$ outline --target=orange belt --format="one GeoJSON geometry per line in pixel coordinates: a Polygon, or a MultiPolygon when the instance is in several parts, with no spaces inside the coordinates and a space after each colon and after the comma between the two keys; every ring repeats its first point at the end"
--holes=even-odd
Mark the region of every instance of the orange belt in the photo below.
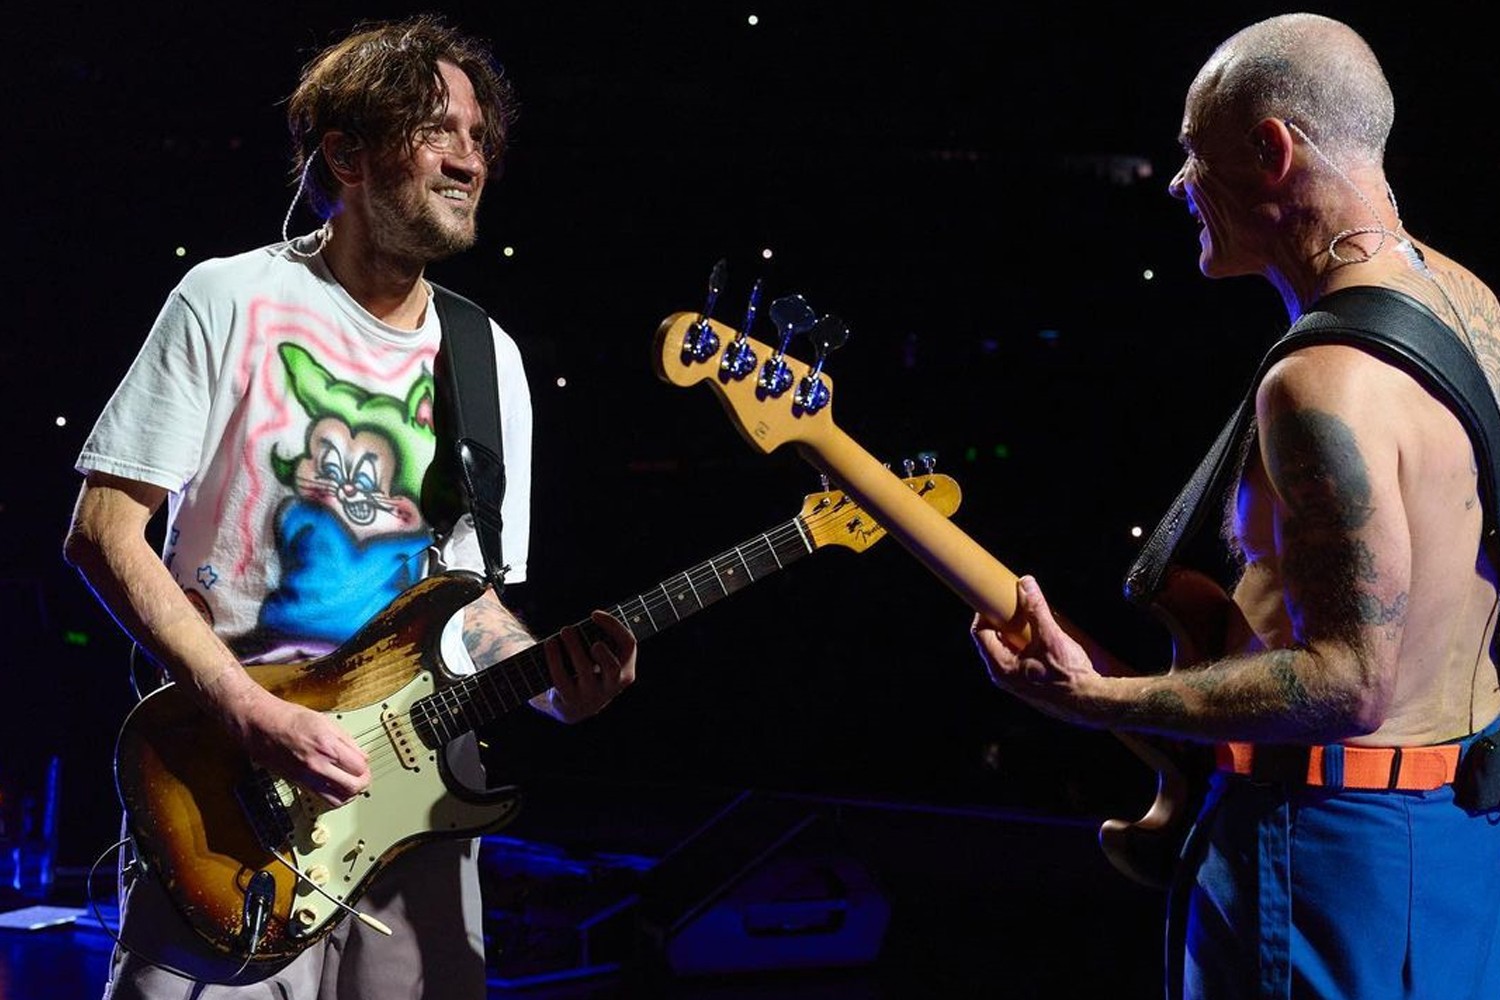
{"type": "Polygon", "coordinates": [[[1432,790],[1454,781],[1461,750],[1459,743],[1393,749],[1338,745],[1316,746],[1258,745],[1247,743],[1224,743],[1215,747],[1216,764],[1220,770],[1250,777],[1256,781],[1294,783],[1321,787],[1372,790],[1432,790]]]}

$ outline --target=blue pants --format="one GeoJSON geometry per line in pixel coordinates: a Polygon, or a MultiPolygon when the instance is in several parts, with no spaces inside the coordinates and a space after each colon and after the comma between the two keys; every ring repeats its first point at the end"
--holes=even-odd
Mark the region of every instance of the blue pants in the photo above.
{"type": "Polygon", "coordinates": [[[1500,810],[1474,815],[1454,804],[1451,785],[1430,792],[1291,789],[1215,773],[1205,806],[1184,853],[1184,869],[1171,910],[1178,919],[1168,936],[1181,950],[1180,969],[1168,968],[1169,992],[1188,998],[1300,998],[1494,1000],[1500,995],[1500,810]]]}

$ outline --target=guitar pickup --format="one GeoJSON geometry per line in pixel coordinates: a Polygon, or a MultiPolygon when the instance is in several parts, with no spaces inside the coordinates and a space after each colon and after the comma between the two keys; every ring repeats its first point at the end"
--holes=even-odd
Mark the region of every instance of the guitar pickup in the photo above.
{"type": "Polygon", "coordinates": [[[383,729],[403,767],[409,770],[418,770],[421,757],[425,750],[425,746],[417,736],[410,723],[388,708],[384,708],[380,716],[383,729]]]}

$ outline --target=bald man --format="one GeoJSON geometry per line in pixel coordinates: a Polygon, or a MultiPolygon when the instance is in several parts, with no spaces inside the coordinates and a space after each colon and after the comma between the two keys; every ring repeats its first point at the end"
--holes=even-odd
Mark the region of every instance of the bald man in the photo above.
{"type": "MultiPolygon", "coordinates": [[[[1025,648],[1013,648],[993,622],[976,618],[973,635],[994,683],[1041,710],[1079,724],[1213,744],[1217,766],[1175,880],[1169,996],[1500,997],[1500,790],[1484,769],[1500,701],[1492,642],[1497,595],[1475,446],[1456,413],[1405,365],[1360,344],[1322,342],[1269,355],[1255,389],[1237,479],[1228,490],[1225,538],[1241,569],[1229,596],[1240,613],[1217,658],[1139,677],[1104,676],[1057,624],[1034,578],[1020,581],[1017,618],[1031,626],[1025,648]]],[[[1259,274],[1277,290],[1293,323],[1363,287],[1415,317],[1433,317],[1479,363],[1491,397],[1500,381],[1497,298],[1472,272],[1407,233],[1382,165],[1395,102],[1374,52],[1349,26],[1317,15],[1293,14],[1254,23],[1218,46],[1188,89],[1180,136],[1186,159],[1169,188],[1199,223],[1200,269],[1210,279],[1259,274]]]]}

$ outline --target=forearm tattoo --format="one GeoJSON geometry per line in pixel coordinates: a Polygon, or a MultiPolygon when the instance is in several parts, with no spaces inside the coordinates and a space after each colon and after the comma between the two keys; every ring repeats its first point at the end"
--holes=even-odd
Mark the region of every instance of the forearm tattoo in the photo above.
{"type": "Polygon", "coordinates": [[[516,615],[503,606],[493,595],[488,593],[465,609],[463,639],[469,654],[480,667],[489,666],[535,644],[536,640],[516,615]]]}
{"type": "Polygon", "coordinates": [[[1259,729],[1265,738],[1282,739],[1317,735],[1342,724],[1350,708],[1350,696],[1336,687],[1320,688],[1316,696],[1303,681],[1303,670],[1316,677],[1321,669],[1314,654],[1306,650],[1280,649],[1242,657],[1235,657],[1169,673],[1154,681],[1141,697],[1126,707],[1121,723],[1127,727],[1215,738],[1228,727],[1243,731],[1259,729]]]}
{"type": "Polygon", "coordinates": [[[1305,710],[1313,705],[1313,701],[1297,673],[1295,664],[1296,654],[1291,650],[1273,650],[1266,656],[1266,667],[1275,684],[1274,689],[1280,703],[1290,710],[1305,710]]]}

